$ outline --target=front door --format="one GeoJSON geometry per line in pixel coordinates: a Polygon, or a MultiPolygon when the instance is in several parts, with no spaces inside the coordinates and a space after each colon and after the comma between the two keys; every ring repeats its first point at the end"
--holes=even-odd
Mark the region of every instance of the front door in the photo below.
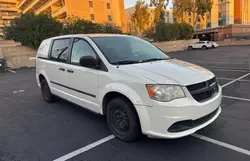
{"type": "Polygon", "coordinates": [[[79,38],[75,38],[73,42],[71,56],[71,60],[66,69],[69,75],[69,84],[72,89],[71,94],[75,96],[74,99],[76,103],[81,105],[81,106],[90,110],[98,113],[99,111],[99,106],[97,96],[98,98],[98,78],[99,70],[89,68],[80,66],[79,62],[81,57],[84,56],[93,56],[95,59],[97,56],[94,50],[88,42],[84,39],[79,38]]]}

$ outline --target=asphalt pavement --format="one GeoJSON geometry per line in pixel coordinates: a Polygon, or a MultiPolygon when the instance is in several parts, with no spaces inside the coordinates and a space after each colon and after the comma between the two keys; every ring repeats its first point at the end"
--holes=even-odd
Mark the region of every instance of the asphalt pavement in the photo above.
{"type": "Polygon", "coordinates": [[[199,50],[169,53],[173,57],[191,62],[206,67],[216,74],[218,81],[223,87],[222,113],[217,120],[207,127],[197,132],[195,135],[173,140],[153,139],[143,136],[139,141],[131,143],[125,143],[115,138],[101,143],[97,146],[87,149],[86,146],[91,145],[97,141],[111,135],[106,123],[104,117],[92,113],[78,106],[63,100],[50,104],[44,102],[35,79],[35,68],[16,69],[15,73],[7,72],[0,76],[0,161],[51,161],[66,155],[79,149],[85,149],[85,150],[70,158],[70,161],[165,161],[221,161],[225,160],[230,161],[250,161],[250,77],[248,67],[248,57],[250,53],[250,46],[244,46],[242,47],[222,47],[217,49],[205,50],[199,50]],[[243,79],[237,79],[244,76],[243,79]]]}

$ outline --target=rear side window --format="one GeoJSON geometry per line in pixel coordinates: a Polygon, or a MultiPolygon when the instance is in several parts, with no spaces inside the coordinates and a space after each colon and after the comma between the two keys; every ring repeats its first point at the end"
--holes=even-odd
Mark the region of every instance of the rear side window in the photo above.
{"type": "Polygon", "coordinates": [[[53,60],[61,62],[66,62],[69,54],[68,50],[70,42],[70,39],[61,39],[59,40],[55,40],[52,47],[51,56],[51,60],[53,60]]]}
{"type": "Polygon", "coordinates": [[[48,40],[44,40],[39,47],[39,48],[37,52],[37,57],[40,58],[48,58],[50,45],[51,41],[52,40],[46,39],[48,40]]]}

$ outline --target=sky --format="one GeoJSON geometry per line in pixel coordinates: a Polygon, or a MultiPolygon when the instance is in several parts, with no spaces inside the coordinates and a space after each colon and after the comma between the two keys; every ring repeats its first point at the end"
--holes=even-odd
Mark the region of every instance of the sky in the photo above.
{"type": "MultiPolygon", "coordinates": [[[[131,7],[135,5],[137,0],[124,0],[125,4],[125,8],[127,8],[131,7]]],[[[145,2],[149,4],[150,0],[145,0],[145,2]]],[[[172,0],[170,0],[170,5],[168,6],[171,6],[172,2],[171,4],[172,0]]]]}

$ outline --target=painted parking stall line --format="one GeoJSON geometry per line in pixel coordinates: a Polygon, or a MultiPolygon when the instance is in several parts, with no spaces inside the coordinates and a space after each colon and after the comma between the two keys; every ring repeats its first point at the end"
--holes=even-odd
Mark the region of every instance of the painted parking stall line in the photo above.
{"type": "Polygon", "coordinates": [[[72,152],[63,156],[59,158],[54,160],[55,161],[65,161],[74,157],[89,150],[94,148],[104,143],[109,141],[110,140],[114,139],[116,137],[113,135],[109,135],[111,136],[108,136],[102,139],[88,145],[72,152]]]}
{"type": "Polygon", "coordinates": [[[210,138],[196,133],[194,134],[192,134],[192,136],[199,139],[204,140],[211,143],[221,146],[225,148],[230,149],[234,151],[236,151],[243,154],[248,155],[250,156],[250,151],[236,146],[226,143],[210,138]]]}
{"type": "Polygon", "coordinates": [[[7,69],[7,71],[12,73],[16,73],[16,71],[9,69],[7,69]]]}
{"type": "MultiPolygon", "coordinates": [[[[227,78],[223,78],[217,77],[218,80],[222,80],[233,81],[235,79],[227,78]]],[[[250,82],[250,80],[246,80],[242,79],[237,81],[246,82],[250,82]]]]}
{"type": "Polygon", "coordinates": [[[239,72],[249,72],[249,70],[245,69],[237,69],[223,68],[218,68],[211,66],[202,66],[204,67],[214,71],[226,71],[239,72]]]}
{"type": "Polygon", "coordinates": [[[250,99],[242,98],[237,97],[227,96],[223,95],[223,98],[227,98],[237,100],[246,101],[250,102],[250,99]]]}
{"type": "Polygon", "coordinates": [[[246,74],[242,76],[227,83],[223,85],[222,84],[222,88],[223,88],[230,85],[231,84],[235,83],[235,82],[244,78],[250,75],[250,73],[249,73],[247,74],[246,74]]]}

